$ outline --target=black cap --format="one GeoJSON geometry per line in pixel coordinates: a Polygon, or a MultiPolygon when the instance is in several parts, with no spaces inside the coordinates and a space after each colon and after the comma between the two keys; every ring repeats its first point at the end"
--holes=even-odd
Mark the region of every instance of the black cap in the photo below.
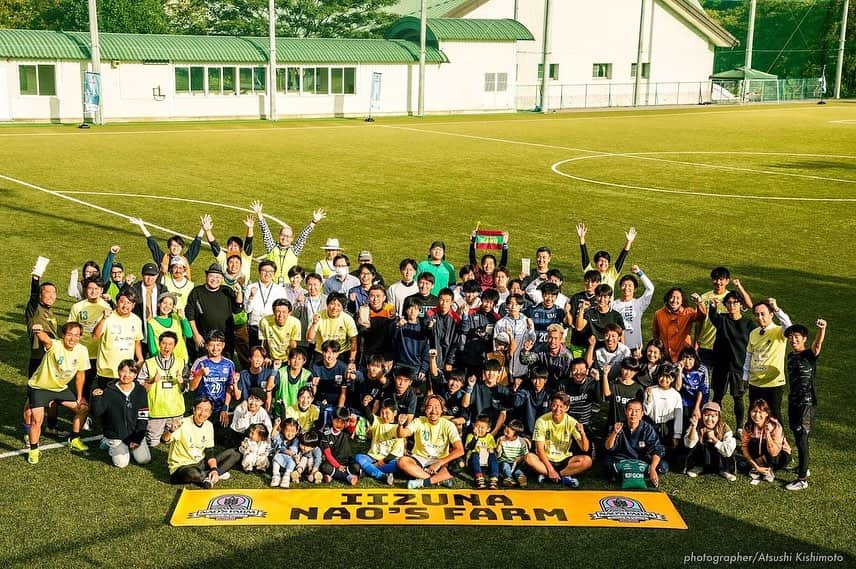
{"type": "Polygon", "coordinates": [[[142,266],[141,273],[142,275],[155,276],[159,274],[159,270],[158,266],[153,263],[149,262],[150,263],[146,263],[142,266]]]}
{"type": "Polygon", "coordinates": [[[224,273],[222,267],[217,263],[212,263],[205,271],[206,274],[210,274],[212,273],[217,274],[224,275],[224,273]]]}

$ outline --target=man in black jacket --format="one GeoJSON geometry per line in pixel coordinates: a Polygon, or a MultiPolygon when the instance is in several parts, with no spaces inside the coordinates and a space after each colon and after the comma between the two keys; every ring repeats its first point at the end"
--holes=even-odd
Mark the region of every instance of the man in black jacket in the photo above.
{"type": "Polygon", "coordinates": [[[121,362],[118,367],[118,381],[110,383],[104,390],[96,388],[92,391],[91,406],[91,416],[101,419],[104,436],[113,464],[121,469],[127,467],[132,456],[138,464],[146,464],[152,459],[146,440],[146,434],[149,414],[147,392],[136,380],[138,369],[134,361],[129,359],[121,362]]]}

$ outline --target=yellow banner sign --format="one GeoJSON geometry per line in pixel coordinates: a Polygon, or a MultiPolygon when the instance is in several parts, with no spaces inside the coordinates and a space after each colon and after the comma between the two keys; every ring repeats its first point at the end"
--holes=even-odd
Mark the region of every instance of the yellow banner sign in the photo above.
{"type": "Polygon", "coordinates": [[[510,490],[504,491],[467,490],[345,489],[237,490],[183,490],[169,523],[174,526],[354,524],[369,525],[477,525],[644,527],[649,528],[687,529],[686,525],[667,495],[659,492],[510,490]]]}

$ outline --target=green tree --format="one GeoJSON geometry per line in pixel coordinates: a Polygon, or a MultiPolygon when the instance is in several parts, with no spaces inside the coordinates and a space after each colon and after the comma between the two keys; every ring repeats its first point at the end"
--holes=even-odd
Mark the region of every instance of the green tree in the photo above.
{"type": "MultiPolygon", "coordinates": [[[[384,8],[395,4],[398,0],[276,0],[276,35],[287,37],[381,37],[384,29],[397,17],[384,11],[384,8]]],[[[168,7],[174,30],[184,33],[265,36],[268,32],[268,0],[179,0],[168,7]]]]}
{"type": "MultiPolygon", "coordinates": [[[[85,31],[89,29],[88,0],[0,0],[0,26],[37,29],[73,31],[85,31]]],[[[97,4],[99,25],[99,30],[105,32],[154,33],[166,33],[170,31],[169,21],[164,10],[164,0],[99,0],[97,4]]]]}

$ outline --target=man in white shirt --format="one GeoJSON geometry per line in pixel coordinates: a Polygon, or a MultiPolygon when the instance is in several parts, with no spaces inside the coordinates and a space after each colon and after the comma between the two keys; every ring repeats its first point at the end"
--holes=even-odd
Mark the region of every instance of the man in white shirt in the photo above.
{"type": "Polygon", "coordinates": [[[250,345],[254,346],[259,345],[258,327],[261,319],[273,313],[273,304],[277,299],[286,298],[286,292],[284,287],[274,281],[276,270],[275,262],[268,260],[264,260],[259,263],[258,269],[259,273],[259,280],[247,286],[247,293],[244,307],[248,317],[248,329],[250,345]]]}

